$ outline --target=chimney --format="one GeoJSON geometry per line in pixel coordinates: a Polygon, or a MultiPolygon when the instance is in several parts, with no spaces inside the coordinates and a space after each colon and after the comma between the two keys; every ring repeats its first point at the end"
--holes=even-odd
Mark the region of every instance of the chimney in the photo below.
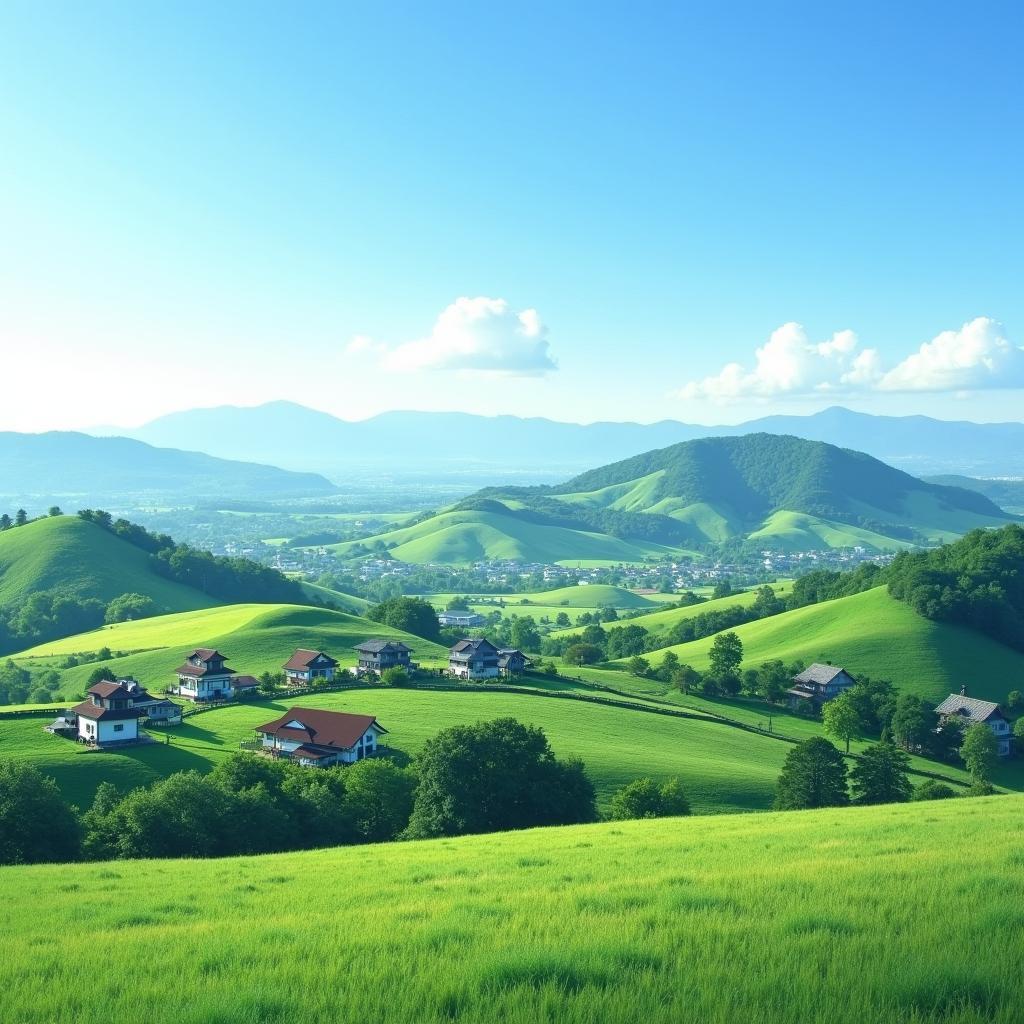
{"type": "Polygon", "coordinates": [[[961,685],[960,694],[962,696],[966,696],[967,689],[966,688],[966,684],[961,685]]]}

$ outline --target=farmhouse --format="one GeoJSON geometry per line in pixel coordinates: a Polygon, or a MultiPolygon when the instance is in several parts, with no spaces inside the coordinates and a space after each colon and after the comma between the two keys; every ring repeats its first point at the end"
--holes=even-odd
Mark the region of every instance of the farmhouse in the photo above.
{"type": "Polygon", "coordinates": [[[88,689],[88,699],[71,709],[77,723],[77,737],[79,741],[100,747],[138,742],[139,738],[138,720],[145,713],[134,706],[131,692],[119,682],[101,682],[88,689]]]}
{"type": "Polygon", "coordinates": [[[794,686],[787,690],[790,706],[794,708],[807,701],[820,706],[856,684],[856,680],[843,668],[829,664],[814,663],[792,679],[794,686]]]}
{"type": "Polygon", "coordinates": [[[333,681],[338,664],[337,660],[323,652],[303,649],[297,649],[291,657],[283,666],[286,679],[288,684],[294,686],[304,686],[309,684],[312,680],[321,679],[329,683],[333,681]]]}
{"type": "Polygon", "coordinates": [[[1011,732],[1009,723],[1003,715],[998,704],[967,697],[965,686],[959,694],[952,694],[934,709],[942,723],[952,718],[959,720],[966,727],[977,724],[983,724],[988,726],[997,739],[999,756],[1009,756],[1011,752],[1011,732]]]}
{"type": "Polygon", "coordinates": [[[284,715],[255,729],[257,740],[264,752],[274,757],[283,757],[305,766],[324,767],[340,763],[352,763],[377,752],[380,737],[388,732],[371,716],[361,715],[292,706],[284,715]]]}
{"type": "Polygon", "coordinates": [[[155,697],[142,687],[140,683],[132,677],[123,677],[116,682],[131,695],[132,706],[141,711],[146,718],[152,723],[159,724],[180,724],[182,719],[182,710],[180,706],[169,700],[155,697]]]}
{"type": "Polygon", "coordinates": [[[530,659],[518,649],[498,649],[498,667],[502,676],[509,677],[522,675],[531,663],[530,659]]]}
{"type": "Polygon", "coordinates": [[[486,621],[483,615],[467,610],[453,610],[438,613],[438,621],[441,626],[451,626],[463,628],[469,628],[483,625],[486,621]]]}
{"type": "Polygon", "coordinates": [[[169,691],[196,701],[230,699],[242,691],[255,689],[260,683],[253,676],[237,676],[234,670],[225,664],[226,657],[216,650],[201,648],[186,656],[186,660],[176,671],[179,685],[168,687],[169,691]]]}
{"type": "Polygon", "coordinates": [[[400,641],[381,639],[370,639],[354,647],[358,655],[357,675],[373,672],[378,674],[388,668],[402,668],[410,671],[414,666],[411,660],[412,649],[400,641]]]}
{"type": "Polygon", "coordinates": [[[449,650],[449,672],[454,676],[471,680],[495,678],[502,672],[499,665],[500,657],[498,649],[485,638],[462,639],[449,650]]]}

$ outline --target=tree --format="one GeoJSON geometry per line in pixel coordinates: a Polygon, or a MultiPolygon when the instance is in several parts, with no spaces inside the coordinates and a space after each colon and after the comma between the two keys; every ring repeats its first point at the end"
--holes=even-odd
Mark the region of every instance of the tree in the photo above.
{"type": "Polygon", "coordinates": [[[813,737],[794,746],[787,755],[778,783],[774,806],[780,810],[815,808],[846,805],[849,801],[847,790],[847,769],[841,753],[833,744],[823,737],[813,737]]]}
{"type": "Polygon", "coordinates": [[[53,505],[48,510],[48,517],[58,517],[63,515],[62,511],[59,506],[53,505]]]}
{"type": "Polygon", "coordinates": [[[731,596],[733,592],[731,584],[727,576],[715,586],[712,595],[713,599],[718,599],[731,596]]]}
{"type": "Polygon", "coordinates": [[[417,761],[419,780],[407,835],[413,839],[592,821],[597,817],[593,787],[579,763],[557,761],[542,730],[507,717],[470,726],[458,726],[443,730],[425,744],[417,761]]]}
{"type": "Polygon", "coordinates": [[[568,614],[563,611],[556,614],[555,624],[557,628],[567,628],[572,624],[568,614]]]}
{"type": "Polygon", "coordinates": [[[709,656],[711,674],[720,680],[730,677],[737,677],[743,657],[743,645],[738,635],[731,631],[716,636],[712,644],[709,656]]]}
{"type": "Polygon", "coordinates": [[[11,528],[13,524],[10,515],[6,513],[0,515],[0,531],[5,531],[11,528]]]}
{"type": "Polygon", "coordinates": [[[15,516],[14,525],[17,526],[24,526],[28,521],[28,517],[26,511],[23,509],[18,509],[15,516]]]}
{"type": "Polygon", "coordinates": [[[411,682],[411,678],[408,672],[402,667],[395,666],[382,670],[380,680],[385,686],[400,687],[408,686],[411,682]]]}
{"type": "Polygon", "coordinates": [[[759,678],[759,691],[766,701],[774,703],[781,700],[786,691],[791,686],[791,675],[780,659],[775,659],[762,664],[758,670],[759,678]]]}
{"type": "Polygon", "coordinates": [[[609,816],[613,820],[643,819],[686,815],[690,813],[689,804],[685,797],[680,780],[672,779],[660,784],[653,779],[644,777],[636,779],[619,789],[612,797],[609,816]]]}
{"type": "Polygon", "coordinates": [[[601,621],[606,622],[613,622],[618,620],[619,616],[617,611],[614,607],[608,606],[601,609],[600,612],[601,621]]]}
{"type": "Polygon", "coordinates": [[[946,799],[956,797],[956,792],[951,786],[933,779],[928,779],[914,790],[911,797],[912,801],[924,801],[946,799]]]}
{"type": "Polygon", "coordinates": [[[1024,695],[1020,690],[1016,689],[1009,692],[1006,703],[1007,709],[1012,713],[1019,713],[1024,707],[1024,695]]]}
{"type": "Polygon", "coordinates": [[[112,669],[104,667],[97,667],[88,675],[87,682],[90,687],[95,685],[100,682],[109,681],[116,681],[115,674],[112,669]]]}
{"type": "Polygon", "coordinates": [[[109,624],[135,620],[150,617],[158,613],[157,604],[148,596],[136,593],[124,593],[111,601],[107,606],[104,618],[105,623],[109,624]]]}
{"type": "Polygon", "coordinates": [[[641,678],[649,675],[650,671],[650,664],[648,660],[638,655],[631,658],[628,664],[628,670],[631,674],[641,678]]]}
{"type": "Polygon", "coordinates": [[[573,665],[579,665],[596,664],[604,658],[604,651],[596,645],[584,643],[572,644],[564,651],[563,658],[566,663],[573,665]]]}
{"type": "Polygon", "coordinates": [[[659,678],[666,682],[671,682],[679,666],[679,656],[673,651],[669,650],[664,655],[658,669],[659,678]]]}
{"type": "Polygon", "coordinates": [[[701,680],[701,674],[690,665],[683,664],[676,669],[673,674],[672,682],[681,692],[686,693],[700,684],[701,680]]]}
{"type": "Polygon", "coordinates": [[[903,694],[898,698],[891,723],[891,730],[897,742],[907,750],[919,750],[927,744],[935,716],[927,709],[923,700],[915,694],[903,694]]]}
{"type": "Polygon", "coordinates": [[[859,710],[850,694],[852,692],[848,690],[823,704],[822,713],[824,728],[828,735],[845,742],[846,751],[848,754],[851,740],[858,739],[863,735],[863,724],[859,710]]]}
{"type": "Polygon", "coordinates": [[[22,762],[0,761],[0,864],[23,864],[45,862],[64,862],[78,859],[80,855],[80,824],[74,811],[63,799],[53,779],[43,775],[34,766],[22,762]]]}
{"type": "Polygon", "coordinates": [[[975,780],[989,781],[998,759],[998,741],[990,728],[982,723],[976,723],[965,730],[960,755],[968,771],[975,780]]]}
{"type": "Polygon", "coordinates": [[[1013,735],[1016,741],[1017,740],[1019,745],[1024,745],[1024,717],[1020,717],[1014,724],[1013,731],[1013,735]]]}
{"type": "Polygon", "coordinates": [[[404,597],[395,597],[376,605],[367,613],[367,617],[376,622],[385,624],[423,638],[434,641],[438,640],[440,628],[436,612],[432,605],[420,598],[404,597]]]}
{"type": "Polygon", "coordinates": [[[346,811],[360,839],[365,842],[382,842],[394,840],[408,825],[413,807],[416,779],[412,770],[398,767],[394,762],[384,758],[373,758],[360,761],[344,770],[346,811]]]}
{"type": "Polygon", "coordinates": [[[904,802],[911,798],[912,787],[908,777],[910,762],[906,753],[891,743],[882,742],[868,747],[861,755],[850,773],[855,803],[874,804],[904,802]]]}

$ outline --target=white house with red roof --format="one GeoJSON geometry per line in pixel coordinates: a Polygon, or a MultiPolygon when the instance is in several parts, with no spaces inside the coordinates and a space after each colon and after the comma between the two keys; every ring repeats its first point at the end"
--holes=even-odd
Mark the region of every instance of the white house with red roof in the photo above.
{"type": "Polygon", "coordinates": [[[284,757],[306,766],[326,767],[337,763],[353,763],[377,752],[381,736],[387,732],[373,716],[298,707],[292,707],[282,716],[256,728],[255,732],[264,752],[276,757],[284,757]]]}
{"type": "Polygon", "coordinates": [[[187,655],[184,663],[175,672],[179,685],[168,687],[170,691],[195,701],[201,701],[231,699],[244,690],[254,690],[260,684],[253,676],[238,676],[234,670],[226,665],[226,657],[216,650],[200,648],[187,655]]]}
{"type": "Polygon", "coordinates": [[[294,686],[307,686],[314,680],[321,679],[327,683],[333,682],[338,665],[338,661],[324,652],[298,648],[291,657],[282,667],[288,684],[294,686]]]}

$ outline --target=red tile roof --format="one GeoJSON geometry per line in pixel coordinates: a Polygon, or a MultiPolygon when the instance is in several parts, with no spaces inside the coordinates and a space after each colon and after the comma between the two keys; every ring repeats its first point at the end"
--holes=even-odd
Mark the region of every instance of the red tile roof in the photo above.
{"type": "Polygon", "coordinates": [[[312,760],[322,760],[326,758],[335,756],[340,752],[337,750],[329,750],[307,745],[303,745],[291,751],[291,756],[306,758],[312,760]]]}
{"type": "Polygon", "coordinates": [[[294,707],[277,719],[255,728],[256,732],[319,747],[332,747],[347,750],[355,746],[370,726],[374,726],[381,732],[387,732],[377,722],[374,716],[360,715],[299,707],[294,707]],[[299,727],[288,727],[291,722],[297,722],[299,727]]]}
{"type": "Polygon", "coordinates": [[[257,687],[261,684],[257,678],[251,675],[237,675],[232,681],[232,686],[236,689],[257,687]]]}
{"type": "Polygon", "coordinates": [[[86,700],[72,709],[78,715],[93,720],[125,720],[142,717],[143,712],[135,708],[113,709],[99,707],[86,700]]]}
{"type": "Polygon", "coordinates": [[[234,670],[225,665],[221,669],[214,671],[204,667],[191,665],[187,662],[174,671],[178,675],[186,675],[196,677],[204,677],[208,675],[215,676],[228,676],[236,674],[234,670]]]}
{"type": "Polygon", "coordinates": [[[88,689],[87,693],[98,696],[102,699],[109,699],[114,696],[123,697],[126,699],[133,699],[133,694],[129,690],[120,683],[109,681],[101,681],[88,689]]]}
{"type": "Polygon", "coordinates": [[[337,665],[337,661],[324,653],[325,652],[303,649],[297,649],[288,661],[282,666],[286,670],[302,670],[308,668],[313,661],[322,656],[333,666],[337,665]]]}

